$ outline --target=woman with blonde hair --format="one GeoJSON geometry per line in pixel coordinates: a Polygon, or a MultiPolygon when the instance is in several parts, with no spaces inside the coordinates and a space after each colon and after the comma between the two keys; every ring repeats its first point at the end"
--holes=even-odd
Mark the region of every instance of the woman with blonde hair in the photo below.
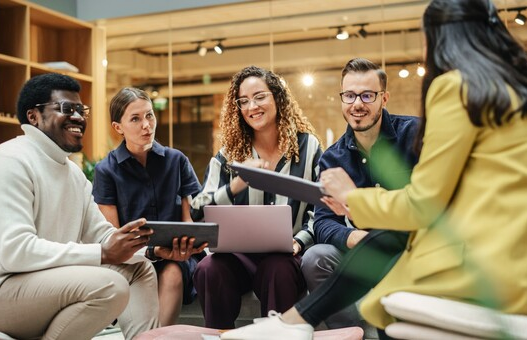
{"type": "MultiPolygon", "coordinates": [[[[146,92],[138,88],[124,87],[110,101],[110,115],[112,127],[123,137],[123,142],[96,165],[93,187],[94,198],[105,218],[117,228],[132,220],[143,217],[148,220],[165,221],[180,221],[191,222],[189,197],[198,193],[201,187],[189,160],[181,151],[161,145],[155,139],[157,121],[150,98],[146,92]]],[[[196,295],[192,283],[192,274],[196,264],[202,256],[204,245],[195,249],[193,245],[193,238],[182,237],[181,240],[174,239],[173,248],[157,247],[149,246],[146,251],[146,256],[152,261],[158,275],[159,317],[161,326],[174,325],[177,321],[182,305],[191,303],[196,295]]]]}
{"type": "Polygon", "coordinates": [[[286,197],[249,189],[245,182],[230,171],[229,164],[239,162],[249,166],[265,168],[284,174],[291,175],[314,181],[317,177],[317,163],[321,153],[320,143],[314,129],[303,114],[284,81],[273,72],[251,65],[234,75],[221,112],[222,148],[211,160],[207,169],[202,191],[192,202],[194,221],[203,216],[203,207],[210,204],[219,205],[290,205],[293,213],[293,235],[291,253],[246,254],[236,253],[210,254],[199,263],[194,276],[194,281],[205,319],[205,326],[223,329],[233,328],[240,309],[242,295],[252,290],[261,301],[261,314],[266,316],[269,310],[286,311],[306,292],[306,286],[300,270],[300,253],[304,247],[312,243],[312,234],[307,231],[308,213],[313,207],[304,202],[295,201],[286,197]]]}

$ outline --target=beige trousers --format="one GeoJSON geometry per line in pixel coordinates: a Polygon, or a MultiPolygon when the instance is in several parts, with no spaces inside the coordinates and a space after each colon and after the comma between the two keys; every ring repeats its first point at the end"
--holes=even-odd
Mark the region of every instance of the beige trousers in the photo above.
{"type": "Polygon", "coordinates": [[[68,266],[12,275],[0,286],[0,331],[14,338],[21,339],[90,339],[117,318],[120,326],[126,339],[131,339],[141,332],[158,327],[158,304],[156,275],[151,263],[141,262],[133,265],[89,266],[68,266]]]}

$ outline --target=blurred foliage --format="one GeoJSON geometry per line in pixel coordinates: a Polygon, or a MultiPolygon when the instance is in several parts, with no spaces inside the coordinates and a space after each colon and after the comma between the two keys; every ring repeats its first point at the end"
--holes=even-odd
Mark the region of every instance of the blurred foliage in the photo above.
{"type": "Polygon", "coordinates": [[[89,160],[86,155],[83,155],[83,164],[82,169],[87,179],[91,182],[93,182],[94,173],[95,169],[95,165],[96,165],[98,161],[93,160],[89,160]]]}

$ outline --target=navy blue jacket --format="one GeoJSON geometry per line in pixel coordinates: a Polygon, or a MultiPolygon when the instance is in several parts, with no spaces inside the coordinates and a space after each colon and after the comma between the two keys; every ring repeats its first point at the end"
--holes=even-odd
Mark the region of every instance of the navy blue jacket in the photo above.
{"type": "MultiPolygon", "coordinates": [[[[344,135],[324,152],[319,161],[320,172],[329,168],[342,167],[349,175],[358,187],[382,187],[388,189],[398,189],[409,183],[412,168],[417,162],[418,158],[414,151],[414,140],[419,124],[419,118],[412,116],[391,115],[383,108],[380,135],[370,151],[369,156],[360,151],[356,143],[353,132],[349,125],[344,135]]],[[[347,225],[345,216],[336,216],[330,209],[317,207],[315,209],[314,231],[316,243],[324,243],[331,244],[344,251],[348,249],[346,244],[349,234],[355,229],[351,222],[347,225]]]]}

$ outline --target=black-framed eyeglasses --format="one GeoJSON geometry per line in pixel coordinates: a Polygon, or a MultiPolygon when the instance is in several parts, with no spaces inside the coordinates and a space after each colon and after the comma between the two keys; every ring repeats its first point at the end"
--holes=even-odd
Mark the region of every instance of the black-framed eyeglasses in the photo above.
{"type": "Polygon", "coordinates": [[[76,111],[81,117],[86,119],[89,117],[90,107],[84,104],[74,103],[66,101],[61,102],[51,102],[39,104],[36,104],[35,107],[40,107],[52,105],[59,105],[59,109],[57,111],[67,116],[73,116],[76,111]]]}
{"type": "Polygon", "coordinates": [[[272,92],[263,92],[256,94],[252,99],[246,98],[240,98],[236,100],[235,101],[236,105],[242,110],[246,110],[250,107],[250,103],[253,102],[256,106],[260,106],[267,103],[267,101],[270,95],[272,95],[272,92]]]}
{"type": "Polygon", "coordinates": [[[351,91],[347,91],[339,93],[342,102],[348,104],[353,104],[357,98],[358,97],[360,97],[360,100],[364,103],[371,103],[375,102],[379,93],[381,93],[386,92],[383,90],[381,91],[365,91],[361,93],[357,94],[351,91]]]}

